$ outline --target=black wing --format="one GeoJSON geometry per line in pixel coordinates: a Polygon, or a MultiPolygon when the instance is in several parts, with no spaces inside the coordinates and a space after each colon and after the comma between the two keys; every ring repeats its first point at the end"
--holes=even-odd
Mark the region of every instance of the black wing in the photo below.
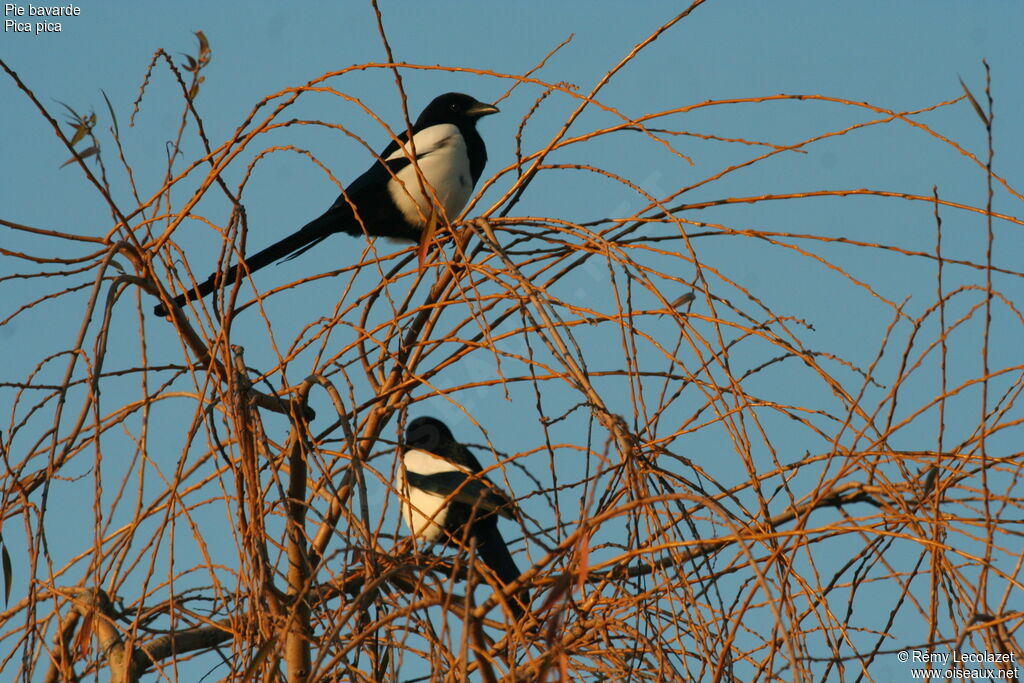
{"type": "Polygon", "coordinates": [[[515,505],[507,496],[482,477],[472,477],[461,471],[449,471],[423,475],[407,470],[406,475],[409,486],[446,498],[451,497],[453,502],[461,503],[480,512],[495,512],[510,519],[515,517],[514,513],[515,505]]]}

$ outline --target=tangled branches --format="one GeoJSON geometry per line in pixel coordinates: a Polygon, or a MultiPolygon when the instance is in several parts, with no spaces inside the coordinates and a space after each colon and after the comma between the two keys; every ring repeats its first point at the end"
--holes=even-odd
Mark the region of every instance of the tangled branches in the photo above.
{"type": "Polygon", "coordinates": [[[11,417],[3,431],[3,540],[12,599],[4,614],[2,667],[25,679],[70,680],[108,669],[115,681],[213,671],[223,680],[379,680],[393,672],[436,679],[809,680],[866,676],[892,652],[913,647],[1019,652],[1019,450],[1021,364],[993,343],[1024,324],[1014,300],[1023,273],[993,257],[992,242],[1022,220],[992,207],[994,193],[1022,199],[990,162],[927,126],[930,112],[972,106],[991,134],[995,106],[966,93],[910,112],[814,94],[705,101],[661,111],[628,112],[603,96],[606,83],[690,10],[654,31],[587,92],[538,76],[549,56],[524,74],[390,62],[357,65],[265,97],[218,143],[195,106],[213,50],[200,33],[200,50],[182,65],[162,51],[154,58],[132,115],[144,111],[155,70],[172,73],[183,106],[164,177],[154,190],[137,183],[112,106],[109,135],[96,131],[96,117],[77,116],[69,137],[18,74],[4,68],[72,152],[74,162],[110,208],[111,224],[103,236],[0,222],[29,246],[0,253],[29,270],[2,277],[4,285],[35,284],[8,301],[3,325],[32,320],[40,353],[3,380],[11,417]],[[251,204],[268,189],[257,171],[292,151],[340,184],[314,153],[282,141],[305,126],[352,141],[362,155],[395,112],[378,112],[346,87],[348,75],[366,69],[402,80],[423,70],[468,73],[484,88],[505,87],[515,151],[498,156],[462,220],[443,227],[426,271],[417,271],[413,249],[332,237],[334,271],[309,258],[300,270],[268,269],[157,321],[143,312],[196,284],[194,273],[234,263],[258,239],[251,204]],[[440,414],[519,502],[524,518],[505,534],[525,571],[517,584],[496,592],[468,553],[431,553],[408,542],[398,522],[395,454],[408,416],[440,414]],[[989,182],[984,200],[864,188],[715,194],[725,181],[813,152],[827,141],[888,127],[923,133],[989,182]],[[687,131],[686,117],[714,108],[839,107],[861,118],[784,143],[687,131]],[[910,234],[890,241],[799,227],[802,207],[826,200],[836,213],[857,200],[892,207],[914,220],[910,234]],[[981,220],[983,249],[946,249],[949,216],[981,220]],[[686,169],[640,178],[634,165],[591,161],[625,138],[649,168],[686,169]],[[330,98],[352,118],[343,125],[293,116],[311,97],[330,98]],[[748,152],[694,179],[692,147],[748,152]],[[506,596],[523,585],[534,595],[531,614],[518,621],[508,613],[506,596]],[[768,283],[822,295],[799,307],[768,283]],[[553,102],[570,111],[555,122],[547,113],[553,102]],[[898,287],[881,269],[906,273],[898,287]]]}

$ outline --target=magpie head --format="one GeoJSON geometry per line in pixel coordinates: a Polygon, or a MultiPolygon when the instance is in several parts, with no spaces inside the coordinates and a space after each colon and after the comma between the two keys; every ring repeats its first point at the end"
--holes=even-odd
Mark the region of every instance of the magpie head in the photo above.
{"type": "Polygon", "coordinates": [[[444,94],[437,97],[423,110],[416,122],[416,127],[421,129],[426,126],[445,123],[473,125],[481,117],[496,113],[500,110],[493,105],[480,102],[468,95],[454,92],[444,94]]]}
{"type": "Polygon", "coordinates": [[[419,417],[408,424],[406,432],[406,446],[435,453],[443,449],[443,447],[454,442],[454,437],[446,425],[433,417],[419,417]]]}

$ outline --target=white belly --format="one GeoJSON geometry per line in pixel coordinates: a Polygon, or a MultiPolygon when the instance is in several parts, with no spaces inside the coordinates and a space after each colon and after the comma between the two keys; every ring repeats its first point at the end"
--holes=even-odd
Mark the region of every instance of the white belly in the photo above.
{"type": "Polygon", "coordinates": [[[399,467],[396,479],[396,487],[401,498],[401,508],[402,516],[414,537],[433,543],[441,537],[448,510],[443,505],[446,501],[445,497],[408,487],[404,473],[406,467],[421,474],[430,474],[459,469],[453,465],[425,452],[411,449],[404,456],[403,465],[399,467]]]}
{"type": "MultiPolygon", "coordinates": [[[[454,220],[461,212],[472,194],[472,180],[464,139],[456,126],[449,124],[430,126],[413,137],[418,167],[429,188],[424,188],[414,166],[410,164],[397,173],[388,183],[389,194],[407,221],[423,226],[429,218],[434,207],[433,194],[437,198],[448,220],[454,220]]],[[[397,150],[388,157],[392,159],[411,154],[407,146],[397,150]]]]}

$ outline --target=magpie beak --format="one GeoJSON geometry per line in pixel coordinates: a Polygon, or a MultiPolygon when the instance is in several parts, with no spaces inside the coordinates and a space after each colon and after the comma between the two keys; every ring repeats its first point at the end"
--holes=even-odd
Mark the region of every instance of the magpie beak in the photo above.
{"type": "MultiPolygon", "coordinates": [[[[241,274],[252,273],[275,261],[291,259],[316,245],[334,233],[392,238],[419,243],[420,268],[424,265],[426,253],[438,223],[455,220],[466,205],[486,163],[486,147],[475,126],[481,117],[499,112],[498,108],[461,93],[446,93],[434,99],[421,113],[412,127],[412,145],[408,144],[409,130],[404,131],[384,149],[371,167],[348,186],[326,212],[295,232],[223,272],[215,272],[195,288],[175,297],[173,304],[179,307],[188,301],[204,297],[221,286],[233,283],[241,274]]],[[[164,317],[168,310],[162,302],[154,308],[154,314],[164,317]]]]}
{"type": "Polygon", "coordinates": [[[491,104],[477,102],[470,106],[466,113],[473,116],[480,117],[500,112],[499,108],[491,104]]]}
{"type": "MultiPolygon", "coordinates": [[[[498,529],[498,515],[515,520],[519,513],[515,502],[481,473],[483,468],[468,448],[456,441],[446,425],[432,417],[420,417],[409,423],[406,433],[406,449],[395,485],[402,498],[401,506],[403,518],[415,538],[431,543],[439,542],[447,545],[462,546],[474,539],[477,554],[492,571],[503,587],[519,577],[520,573],[498,529]]],[[[528,600],[526,591],[522,590],[509,597],[509,606],[516,620],[524,613],[528,600]]]]}

